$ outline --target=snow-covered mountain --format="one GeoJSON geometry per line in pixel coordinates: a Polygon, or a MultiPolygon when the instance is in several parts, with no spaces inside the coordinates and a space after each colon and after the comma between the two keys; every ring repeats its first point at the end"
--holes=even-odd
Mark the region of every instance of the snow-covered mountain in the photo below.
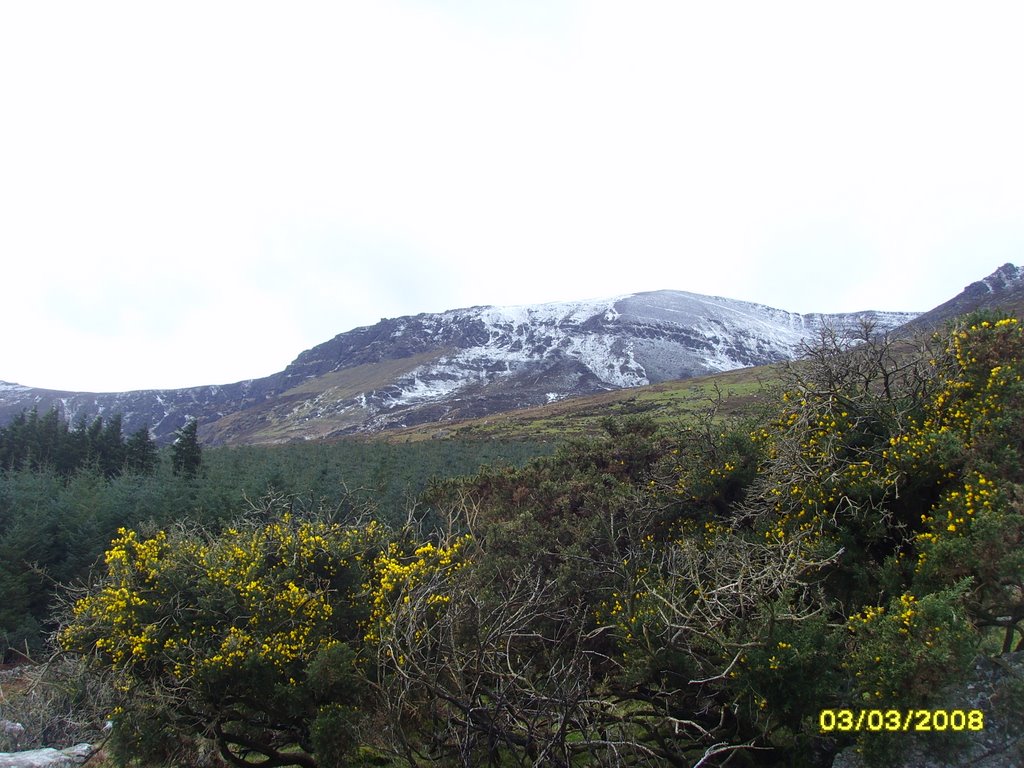
{"type": "Polygon", "coordinates": [[[0,424],[23,409],[36,407],[42,412],[55,405],[70,419],[122,412],[127,432],[148,423],[158,440],[167,440],[189,416],[200,419],[202,436],[211,443],[268,442],[308,439],[479,416],[578,395],[792,359],[826,324],[843,330],[869,320],[880,331],[889,331],[913,319],[916,313],[872,312],[802,315],[748,302],[678,291],[655,291],[595,300],[506,307],[484,306],[382,320],[374,325],[351,330],[300,354],[284,371],[269,377],[220,386],[98,394],[48,391],[0,383],[0,424]]]}
{"type": "Polygon", "coordinates": [[[388,384],[345,398],[323,400],[319,405],[336,413],[353,408],[366,414],[375,428],[404,424],[409,410],[429,403],[437,414],[452,418],[489,412],[501,401],[499,410],[537,404],[567,396],[683,378],[793,358],[827,323],[839,328],[854,327],[866,318],[887,331],[913,318],[915,313],[860,313],[837,315],[801,315],[747,302],[677,291],[657,291],[589,301],[506,307],[478,307],[385,320],[373,326],[345,333],[300,355],[283,375],[297,384],[362,365],[401,360],[411,363],[405,370],[396,370],[388,384]]]}

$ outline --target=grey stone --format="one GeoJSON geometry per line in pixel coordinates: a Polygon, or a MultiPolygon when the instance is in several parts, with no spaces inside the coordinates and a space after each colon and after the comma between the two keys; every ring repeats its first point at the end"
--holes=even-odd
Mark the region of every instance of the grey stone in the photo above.
{"type": "Polygon", "coordinates": [[[9,753],[0,753],[0,768],[71,768],[82,765],[93,751],[93,746],[83,743],[61,750],[50,748],[45,748],[9,753]]]}

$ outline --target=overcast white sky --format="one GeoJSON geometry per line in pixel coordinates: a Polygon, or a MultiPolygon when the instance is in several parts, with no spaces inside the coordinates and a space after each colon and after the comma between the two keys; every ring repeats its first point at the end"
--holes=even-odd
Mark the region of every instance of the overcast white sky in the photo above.
{"type": "Polygon", "coordinates": [[[281,371],[299,352],[342,332],[386,317],[481,304],[516,304],[608,296],[641,290],[680,289],[754,301],[793,311],[927,310],[1006,262],[1024,263],[1024,108],[1022,101],[1024,3],[738,2],[367,0],[360,2],[0,2],[0,379],[39,387],[99,391],[225,383],[281,371]]]}

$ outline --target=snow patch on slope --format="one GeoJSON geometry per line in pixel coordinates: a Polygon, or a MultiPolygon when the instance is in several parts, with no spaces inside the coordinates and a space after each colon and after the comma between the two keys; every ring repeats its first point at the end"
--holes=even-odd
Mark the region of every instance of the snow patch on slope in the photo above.
{"type": "Polygon", "coordinates": [[[632,387],[650,383],[643,368],[636,359],[630,344],[615,334],[581,327],[598,317],[602,324],[615,323],[620,317],[614,305],[625,296],[595,300],[501,307],[486,307],[450,311],[439,316],[439,323],[430,325],[430,332],[438,333],[443,322],[480,323],[487,339],[486,343],[473,345],[414,369],[396,382],[401,392],[390,401],[395,406],[448,398],[471,385],[496,381],[514,376],[533,364],[564,359],[578,361],[609,388],[632,387]]]}
{"type": "Polygon", "coordinates": [[[579,324],[599,314],[609,314],[617,318],[616,303],[630,295],[616,297],[565,302],[555,302],[533,305],[522,305],[498,307],[492,306],[479,309],[475,314],[490,328],[520,327],[530,325],[546,325],[579,324]]]}
{"type": "Polygon", "coordinates": [[[392,399],[394,405],[406,405],[419,402],[444,399],[465,386],[468,382],[452,378],[442,378],[437,376],[437,371],[421,366],[410,374],[412,381],[407,383],[404,379],[400,385],[400,394],[392,399]]]}

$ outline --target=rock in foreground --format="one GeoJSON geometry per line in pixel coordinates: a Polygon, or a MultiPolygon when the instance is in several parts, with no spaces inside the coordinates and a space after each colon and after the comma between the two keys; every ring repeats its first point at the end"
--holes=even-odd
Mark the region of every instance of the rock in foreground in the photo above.
{"type": "Polygon", "coordinates": [[[0,768],[71,768],[81,765],[93,753],[93,746],[83,743],[61,750],[50,748],[45,748],[9,753],[0,753],[0,768]]]}

